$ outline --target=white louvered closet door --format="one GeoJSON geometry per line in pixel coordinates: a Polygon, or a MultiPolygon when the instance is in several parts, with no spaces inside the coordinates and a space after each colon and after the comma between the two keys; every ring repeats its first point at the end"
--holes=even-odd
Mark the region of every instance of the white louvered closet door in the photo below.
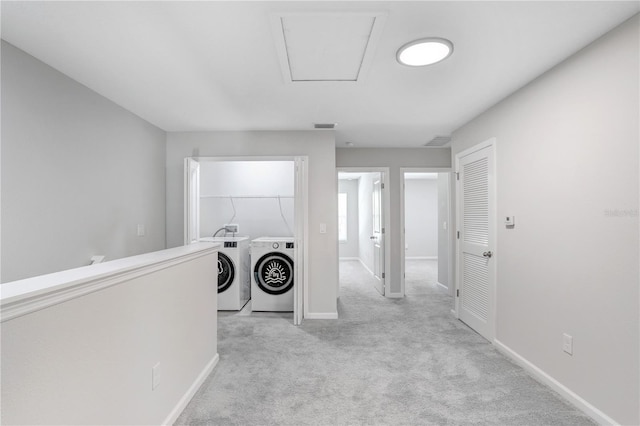
{"type": "Polygon", "coordinates": [[[495,312],[495,260],[493,251],[495,218],[494,206],[493,173],[493,145],[490,145],[458,158],[458,215],[460,235],[458,257],[458,296],[459,318],[489,341],[493,341],[495,330],[494,324],[495,312]]]}

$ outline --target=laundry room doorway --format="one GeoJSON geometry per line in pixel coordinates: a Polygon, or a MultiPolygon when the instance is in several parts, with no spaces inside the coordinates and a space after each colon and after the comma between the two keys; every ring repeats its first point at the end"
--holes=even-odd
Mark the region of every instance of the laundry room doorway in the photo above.
{"type": "Polygon", "coordinates": [[[307,157],[191,157],[185,159],[184,239],[185,245],[204,239],[217,241],[243,238],[251,241],[252,250],[262,253],[259,260],[252,253],[250,269],[247,273],[251,281],[251,300],[261,307],[260,311],[292,312],[295,325],[301,324],[308,307],[308,275],[307,243],[308,239],[308,180],[307,157]]]}
{"type": "Polygon", "coordinates": [[[454,249],[453,232],[451,228],[452,218],[452,203],[450,193],[452,182],[452,172],[448,169],[401,168],[402,189],[401,196],[401,239],[402,243],[401,264],[401,287],[403,296],[435,291],[442,291],[453,297],[453,269],[454,249]]]}

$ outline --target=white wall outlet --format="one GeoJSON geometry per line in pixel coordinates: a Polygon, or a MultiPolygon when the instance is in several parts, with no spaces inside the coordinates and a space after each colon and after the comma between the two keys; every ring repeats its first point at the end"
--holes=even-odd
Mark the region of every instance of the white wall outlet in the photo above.
{"type": "Polygon", "coordinates": [[[159,386],[161,377],[160,364],[160,362],[159,362],[152,367],[152,390],[154,390],[159,386]]]}
{"type": "Polygon", "coordinates": [[[320,231],[318,231],[322,234],[326,234],[327,232],[327,225],[324,223],[320,223],[320,231]]]}
{"type": "Polygon", "coordinates": [[[563,351],[570,355],[574,354],[573,353],[573,340],[572,336],[565,333],[563,335],[563,351]]]}
{"type": "Polygon", "coordinates": [[[137,227],[137,236],[140,237],[145,236],[145,225],[143,224],[138,224],[137,227]]]}
{"type": "Polygon", "coordinates": [[[227,233],[239,233],[239,224],[226,224],[224,226],[226,234],[227,233]]]}

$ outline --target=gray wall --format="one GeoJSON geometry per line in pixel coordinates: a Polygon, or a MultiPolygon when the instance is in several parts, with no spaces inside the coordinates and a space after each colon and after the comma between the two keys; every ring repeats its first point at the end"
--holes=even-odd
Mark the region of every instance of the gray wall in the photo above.
{"type": "Polygon", "coordinates": [[[293,236],[294,220],[294,161],[202,161],[201,165],[200,180],[200,237],[210,237],[226,223],[234,223],[239,225],[239,235],[248,236],[252,239],[264,236],[278,236],[289,237],[293,236]],[[233,196],[232,201],[228,196],[233,196]]]}
{"type": "Polygon", "coordinates": [[[150,124],[11,45],[2,41],[2,162],[1,166],[2,220],[2,282],[10,281],[86,265],[93,255],[106,255],[107,260],[163,249],[165,245],[165,132],[150,124]],[[146,236],[137,237],[138,224],[145,226],[146,236]]]}
{"type": "Polygon", "coordinates": [[[436,179],[405,179],[405,255],[407,259],[416,258],[438,258],[438,187],[436,179]]]}
{"type": "Polygon", "coordinates": [[[402,178],[400,168],[405,167],[426,168],[430,167],[437,168],[451,168],[451,152],[449,148],[387,148],[337,148],[336,153],[336,166],[341,167],[389,167],[390,173],[389,179],[390,187],[387,193],[390,198],[390,227],[389,234],[391,250],[390,257],[391,267],[390,276],[390,289],[392,294],[399,295],[401,291],[401,253],[404,248],[402,247],[400,230],[401,218],[400,198],[402,178]]]}
{"type": "Polygon", "coordinates": [[[493,137],[496,137],[497,233],[497,340],[543,371],[619,424],[640,424],[639,281],[639,151],[640,83],[639,46],[640,16],[636,16],[455,132],[453,136],[453,154],[493,137]],[[573,335],[575,352],[570,356],[562,352],[562,333],[573,335]],[[515,229],[506,229],[500,218],[507,215],[516,215],[515,229]]]}
{"type": "Polygon", "coordinates": [[[337,315],[338,262],[336,174],[334,133],[330,131],[269,131],[241,132],[170,132],[167,136],[167,156],[166,160],[167,186],[166,206],[167,216],[167,243],[169,247],[183,245],[184,201],[183,162],[186,157],[228,157],[285,156],[309,156],[309,239],[308,243],[309,277],[309,315],[319,317],[337,315]],[[321,222],[327,225],[327,233],[322,235],[319,231],[321,222]]]}
{"type": "Polygon", "coordinates": [[[342,258],[359,258],[359,217],[358,192],[359,180],[355,179],[350,180],[339,180],[338,185],[338,191],[347,194],[347,242],[340,241],[339,246],[339,256],[342,258]]]}

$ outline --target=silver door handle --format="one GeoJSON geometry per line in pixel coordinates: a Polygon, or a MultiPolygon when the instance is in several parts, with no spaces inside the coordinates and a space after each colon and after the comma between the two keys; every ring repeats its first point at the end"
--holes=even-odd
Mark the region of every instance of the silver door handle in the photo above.
{"type": "Polygon", "coordinates": [[[493,254],[492,253],[491,251],[486,251],[488,252],[483,252],[483,256],[487,258],[491,258],[493,254]]]}

